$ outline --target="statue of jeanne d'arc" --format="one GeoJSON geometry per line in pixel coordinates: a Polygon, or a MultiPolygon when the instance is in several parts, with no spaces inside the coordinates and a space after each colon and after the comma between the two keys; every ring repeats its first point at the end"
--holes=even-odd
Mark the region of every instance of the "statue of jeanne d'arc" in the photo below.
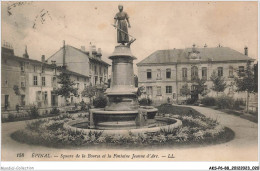
{"type": "Polygon", "coordinates": [[[129,43],[129,40],[128,27],[131,28],[130,22],[129,21],[129,17],[127,13],[123,11],[123,6],[121,5],[118,6],[119,12],[115,15],[114,20],[114,27],[118,28],[117,29],[117,42],[122,44],[124,45],[125,43],[129,43]]]}

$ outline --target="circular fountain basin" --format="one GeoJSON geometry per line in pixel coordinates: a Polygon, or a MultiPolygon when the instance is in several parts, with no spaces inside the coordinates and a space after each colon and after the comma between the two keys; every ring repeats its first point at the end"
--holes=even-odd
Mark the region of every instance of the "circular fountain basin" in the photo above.
{"type": "Polygon", "coordinates": [[[97,132],[102,132],[103,135],[129,135],[129,133],[131,133],[135,135],[141,134],[152,133],[158,132],[162,130],[174,130],[180,128],[182,125],[182,121],[175,118],[156,117],[155,120],[156,121],[156,125],[143,127],[144,128],[140,128],[120,129],[103,130],[95,129],[91,129],[88,127],[89,121],[88,119],[74,120],[64,124],[64,128],[71,131],[81,131],[87,134],[94,131],[97,132]]]}
{"type": "MultiPolygon", "coordinates": [[[[137,120],[139,111],[138,110],[122,111],[117,111],[105,110],[104,108],[101,108],[97,109],[91,109],[91,111],[93,119],[94,126],[91,128],[106,130],[111,130],[130,129],[137,128],[138,122],[137,120]]],[[[159,109],[157,109],[153,107],[141,107],[139,108],[147,113],[146,118],[147,125],[154,124],[155,121],[154,118],[158,110],[159,109]]]]}
{"type": "Polygon", "coordinates": [[[97,110],[92,110],[92,111],[94,115],[94,121],[97,120],[100,122],[101,122],[108,121],[106,122],[112,121],[116,121],[114,122],[120,121],[124,121],[135,120],[136,117],[138,113],[138,111],[106,111],[103,109],[99,109],[97,110]]]}

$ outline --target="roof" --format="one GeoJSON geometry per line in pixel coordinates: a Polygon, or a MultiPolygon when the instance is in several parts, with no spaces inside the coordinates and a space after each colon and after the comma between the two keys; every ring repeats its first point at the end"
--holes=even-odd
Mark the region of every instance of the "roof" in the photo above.
{"type": "Polygon", "coordinates": [[[2,57],[5,58],[12,59],[23,62],[28,62],[42,65],[52,68],[54,68],[54,66],[50,64],[44,63],[40,61],[27,58],[21,57],[6,53],[2,53],[2,57]]]}
{"type": "Polygon", "coordinates": [[[71,75],[78,76],[86,78],[89,78],[89,76],[83,75],[76,72],[71,71],[67,69],[59,68],[58,69],[58,70],[64,73],[71,75]]]}
{"type": "Polygon", "coordinates": [[[216,47],[210,48],[206,47],[204,48],[197,48],[193,49],[193,48],[178,49],[164,50],[160,50],[156,51],[140,62],[136,64],[138,65],[155,64],[165,64],[188,63],[205,62],[212,61],[210,62],[241,61],[246,61],[251,60],[255,60],[239,52],[228,47],[216,47]],[[198,57],[198,59],[190,59],[194,57],[198,57]]]}
{"type": "MultiPolygon", "coordinates": [[[[89,56],[89,52],[87,51],[82,51],[82,50],[77,48],[70,45],[66,45],[66,47],[75,49],[76,50],[82,53],[87,56],[90,60],[100,63],[105,64],[103,65],[111,66],[111,65],[102,60],[102,59],[94,57],[89,56]]],[[[61,50],[63,49],[61,47],[59,50],[47,59],[48,61],[56,54],[61,50]]]]}
{"type": "Polygon", "coordinates": [[[83,53],[88,56],[90,60],[91,60],[102,63],[106,65],[110,66],[112,66],[99,58],[94,57],[90,56],[89,56],[89,52],[87,51],[82,51],[82,50],[72,46],[68,45],[69,46],[83,53]]]}

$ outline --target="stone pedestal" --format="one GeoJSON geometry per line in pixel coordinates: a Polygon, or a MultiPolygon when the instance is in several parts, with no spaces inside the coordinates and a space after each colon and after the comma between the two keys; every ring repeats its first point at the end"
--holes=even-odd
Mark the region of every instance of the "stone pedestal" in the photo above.
{"type": "Polygon", "coordinates": [[[141,127],[149,125],[148,124],[147,110],[140,108],[139,108],[137,117],[136,118],[136,126],[141,127]]]}
{"type": "Polygon", "coordinates": [[[103,109],[91,109],[90,112],[89,123],[90,121],[89,127],[92,128],[106,130],[136,129],[134,128],[154,126],[155,122],[154,118],[156,113],[157,113],[157,109],[153,108],[139,108],[137,96],[137,88],[135,87],[133,65],[133,60],[137,59],[132,55],[130,47],[121,45],[115,47],[113,54],[108,58],[112,60],[112,72],[111,83],[110,88],[107,89],[105,93],[108,98],[108,102],[107,106],[103,109]]]}
{"type": "Polygon", "coordinates": [[[118,45],[120,46],[116,46],[114,51],[110,57],[108,58],[112,60],[112,74],[110,88],[108,88],[106,92],[105,92],[109,100],[108,104],[105,110],[112,111],[126,111],[137,110],[138,106],[137,95],[136,97],[137,89],[135,86],[134,79],[133,62],[136,58],[131,52],[131,51],[130,47],[122,45],[118,45]]]}

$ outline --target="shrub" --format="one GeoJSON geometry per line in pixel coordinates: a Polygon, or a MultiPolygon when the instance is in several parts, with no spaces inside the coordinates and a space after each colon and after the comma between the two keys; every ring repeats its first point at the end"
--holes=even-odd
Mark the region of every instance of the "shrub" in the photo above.
{"type": "Polygon", "coordinates": [[[35,106],[31,106],[28,111],[27,111],[29,116],[32,118],[38,118],[39,116],[39,112],[37,107],[35,106]]]}
{"type": "Polygon", "coordinates": [[[234,105],[234,99],[231,97],[224,95],[217,97],[216,102],[217,107],[221,109],[232,109],[234,105]]]}
{"type": "Polygon", "coordinates": [[[14,121],[15,117],[15,115],[11,113],[9,114],[8,115],[8,121],[14,121]]]}
{"type": "Polygon", "coordinates": [[[139,104],[142,106],[148,106],[152,104],[152,100],[149,98],[143,98],[139,100],[139,104]]]}
{"type": "Polygon", "coordinates": [[[60,110],[56,107],[52,108],[52,110],[50,112],[50,114],[54,114],[55,115],[60,113],[60,110]]]}
{"type": "Polygon", "coordinates": [[[17,113],[19,113],[19,107],[20,107],[17,103],[16,108],[17,113]]]}
{"type": "Polygon", "coordinates": [[[246,106],[246,102],[242,99],[238,99],[235,101],[239,101],[236,103],[239,103],[239,105],[244,106],[246,106]]]}
{"type": "Polygon", "coordinates": [[[80,104],[80,110],[83,111],[87,111],[88,109],[88,107],[87,103],[86,103],[83,101],[82,101],[78,104],[80,104]]]}
{"type": "Polygon", "coordinates": [[[93,104],[95,108],[104,108],[107,104],[107,98],[104,96],[100,96],[98,97],[93,100],[93,104]]]}
{"type": "Polygon", "coordinates": [[[186,100],[186,104],[193,104],[197,101],[193,98],[189,98],[186,100]]]}
{"type": "Polygon", "coordinates": [[[216,105],[216,99],[213,97],[207,97],[209,96],[205,97],[202,99],[201,98],[201,103],[204,105],[208,106],[212,106],[216,105]]]}

